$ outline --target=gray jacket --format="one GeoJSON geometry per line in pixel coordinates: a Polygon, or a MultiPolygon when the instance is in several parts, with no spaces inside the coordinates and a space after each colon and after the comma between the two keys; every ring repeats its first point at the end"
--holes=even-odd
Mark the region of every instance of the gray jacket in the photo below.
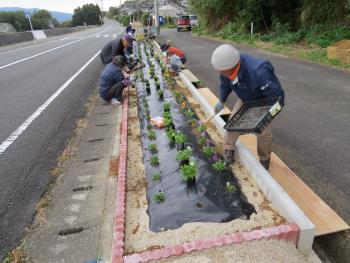
{"type": "Polygon", "coordinates": [[[112,57],[119,55],[125,56],[124,55],[124,47],[121,38],[116,38],[112,40],[105,46],[104,46],[101,52],[100,56],[103,63],[106,64],[110,63],[112,61],[112,57]]]}

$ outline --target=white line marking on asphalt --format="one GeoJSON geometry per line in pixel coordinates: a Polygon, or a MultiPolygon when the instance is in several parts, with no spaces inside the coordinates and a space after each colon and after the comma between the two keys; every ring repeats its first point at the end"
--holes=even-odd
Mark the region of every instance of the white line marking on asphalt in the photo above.
{"type": "Polygon", "coordinates": [[[67,37],[60,39],[61,40],[65,40],[70,38],[71,37],[67,37]]]}
{"type": "Polygon", "coordinates": [[[22,134],[28,127],[46,108],[59,96],[62,91],[66,89],[69,84],[91,63],[98,55],[99,55],[100,51],[100,49],[91,59],[72,76],[52,95],[45,102],[19,127],[0,145],[0,155],[4,153],[7,148],[22,134]]]}
{"type": "Polygon", "coordinates": [[[95,38],[98,38],[102,35],[96,35],[95,38]]]}
{"type": "MultiPolygon", "coordinates": [[[[37,117],[58,97],[68,86],[86,67],[100,54],[101,50],[99,50],[91,59],[70,78],[49,98],[19,127],[4,141],[1,143],[0,148],[0,155],[2,155],[11,144],[20,136],[37,117]]],[[[119,35],[123,30],[122,30],[117,34],[119,35]]]]}
{"type": "Polygon", "coordinates": [[[103,36],[106,38],[110,36],[109,34],[108,34],[103,36]]]}
{"type": "MultiPolygon", "coordinates": [[[[26,58],[16,61],[0,67],[0,70],[11,66],[27,60],[34,58],[39,56],[56,50],[69,45],[76,43],[94,36],[98,34],[96,34],[80,39],[76,40],[54,48],[41,52],[26,58]]],[[[109,30],[109,28],[103,31],[102,32],[109,30]]]]}
{"type": "Polygon", "coordinates": [[[80,200],[81,201],[86,199],[87,198],[87,194],[85,193],[83,194],[76,194],[72,195],[72,199],[75,200],[80,200]]]}

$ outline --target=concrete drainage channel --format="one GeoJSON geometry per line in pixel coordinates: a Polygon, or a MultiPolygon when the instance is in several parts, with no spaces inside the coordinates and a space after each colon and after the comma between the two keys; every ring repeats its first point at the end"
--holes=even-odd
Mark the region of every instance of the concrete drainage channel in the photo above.
{"type": "MultiPolygon", "coordinates": [[[[315,231],[315,227],[311,222],[285,192],[242,143],[238,141],[237,146],[238,155],[241,162],[255,180],[267,198],[282,216],[287,219],[288,223],[272,227],[267,227],[256,230],[228,235],[220,236],[213,238],[205,239],[152,249],[142,252],[125,255],[125,233],[127,221],[126,216],[126,190],[127,168],[128,140],[128,99],[124,99],[121,135],[121,150],[118,175],[118,186],[116,200],[116,209],[113,236],[113,245],[112,262],[144,262],[155,260],[164,259],[173,256],[179,256],[183,254],[222,246],[230,244],[234,244],[256,240],[276,239],[281,240],[286,240],[294,242],[301,251],[305,254],[311,253],[313,240],[315,231]]],[[[209,104],[184,74],[180,73],[180,78],[195,99],[208,114],[213,114],[212,108],[209,104]]],[[[214,123],[221,136],[225,134],[223,127],[225,122],[219,117],[215,117],[214,123]]],[[[158,52],[161,53],[158,45],[155,41],[153,45],[158,46],[158,52]]]]}

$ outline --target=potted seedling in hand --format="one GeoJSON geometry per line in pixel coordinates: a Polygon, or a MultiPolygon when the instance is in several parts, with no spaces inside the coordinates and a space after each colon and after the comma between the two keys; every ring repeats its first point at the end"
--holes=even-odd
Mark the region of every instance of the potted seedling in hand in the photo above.
{"type": "Polygon", "coordinates": [[[175,141],[177,145],[177,150],[180,151],[178,150],[183,150],[185,148],[185,144],[186,140],[187,139],[185,134],[180,131],[177,131],[176,135],[175,136],[175,141]]]}
{"type": "Polygon", "coordinates": [[[150,162],[152,166],[158,166],[159,164],[159,159],[157,155],[151,155],[150,158],[150,162]]]}
{"type": "Polygon", "coordinates": [[[176,156],[176,160],[181,164],[179,165],[187,165],[189,164],[189,160],[192,155],[192,149],[189,147],[188,147],[185,149],[177,152],[176,156]]]}
{"type": "Polygon", "coordinates": [[[197,171],[197,165],[195,163],[191,162],[190,164],[186,165],[182,165],[180,171],[181,169],[181,176],[183,180],[189,183],[193,183],[195,182],[195,178],[197,171]]]}
{"type": "Polygon", "coordinates": [[[225,171],[227,167],[227,163],[224,160],[220,159],[213,163],[212,166],[216,171],[221,172],[225,171]]]}

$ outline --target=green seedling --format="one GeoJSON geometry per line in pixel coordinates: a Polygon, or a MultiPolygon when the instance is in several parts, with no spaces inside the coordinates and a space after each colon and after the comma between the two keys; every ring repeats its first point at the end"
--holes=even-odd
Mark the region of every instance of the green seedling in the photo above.
{"type": "Polygon", "coordinates": [[[185,112],[185,116],[190,119],[194,118],[195,114],[191,109],[187,109],[185,112]]]}
{"type": "Polygon", "coordinates": [[[179,144],[185,143],[187,138],[185,134],[179,131],[178,131],[175,136],[175,142],[179,144]]]}
{"type": "Polygon", "coordinates": [[[236,187],[233,185],[229,183],[231,182],[226,182],[226,190],[228,193],[232,193],[236,191],[236,187]]]}
{"type": "Polygon", "coordinates": [[[220,172],[222,172],[226,170],[227,166],[226,162],[224,160],[220,159],[219,160],[215,162],[212,166],[214,169],[220,172]]]}
{"type": "Polygon", "coordinates": [[[206,144],[206,140],[207,140],[205,136],[200,136],[197,141],[199,145],[204,146],[206,144]]]}
{"type": "Polygon", "coordinates": [[[154,81],[157,82],[158,82],[159,78],[156,76],[154,76],[154,81]]]}
{"type": "Polygon", "coordinates": [[[150,158],[150,162],[152,166],[158,166],[159,164],[159,159],[157,155],[152,155],[150,158]]]}
{"type": "Polygon", "coordinates": [[[156,203],[160,203],[164,202],[166,198],[165,197],[164,193],[160,191],[159,192],[153,195],[153,198],[156,203]]]}
{"type": "Polygon", "coordinates": [[[166,134],[166,135],[168,138],[170,142],[174,143],[175,141],[176,134],[175,130],[171,129],[169,129],[165,132],[166,134]]]}
{"type": "Polygon", "coordinates": [[[213,156],[215,152],[215,148],[213,147],[207,146],[209,147],[204,146],[202,151],[206,156],[207,157],[209,158],[213,156]]]}
{"type": "Polygon", "coordinates": [[[164,96],[164,90],[160,89],[160,91],[159,89],[157,93],[158,95],[159,96],[164,96]]]}
{"type": "Polygon", "coordinates": [[[148,150],[153,154],[157,152],[157,145],[155,144],[151,144],[148,146],[148,150]]]}
{"type": "Polygon", "coordinates": [[[165,111],[162,113],[162,117],[165,118],[172,118],[171,113],[169,111],[165,111]]]}
{"type": "Polygon", "coordinates": [[[154,173],[152,176],[152,181],[157,182],[159,182],[161,180],[161,176],[160,173],[156,172],[158,173],[154,173]]]}
{"type": "Polygon", "coordinates": [[[173,122],[172,118],[164,118],[163,121],[165,127],[168,127],[172,125],[173,123],[173,122]]]}
{"type": "Polygon", "coordinates": [[[163,110],[166,111],[170,111],[171,107],[171,104],[168,102],[167,102],[163,104],[163,110]]]}
{"type": "Polygon", "coordinates": [[[153,128],[154,127],[150,124],[146,124],[148,125],[146,127],[148,131],[152,130],[153,128]]]}
{"type": "Polygon", "coordinates": [[[146,114],[146,120],[149,121],[150,121],[151,117],[149,114],[146,114]]]}
{"type": "Polygon", "coordinates": [[[151,129],[148,133],[148,136],[149,140],[156,140],[156,132],[152,130],[151,129]]]}
{"type": "Polygon", "coordinates": [[[190,182],[194,180],[197,172],[197,165],[193,163],[189,163],[191,164],[181,166],[181,175],[183,180],[187,182],[190,182]]]}
{"type": "Polygon", "coordinates": [[[185,161],[190,159],[189,158],[192,156],[192,149],[188,147],[188,148],[177,152],[176,156],[176,160],[179,162],[185,161]]]}
{"type": "Polygon", "coordinates": [[[204,125],[200,125],[197,127],[197,131],[200,133],[202,133],[206,131],[206,127],[204,125]]]}

